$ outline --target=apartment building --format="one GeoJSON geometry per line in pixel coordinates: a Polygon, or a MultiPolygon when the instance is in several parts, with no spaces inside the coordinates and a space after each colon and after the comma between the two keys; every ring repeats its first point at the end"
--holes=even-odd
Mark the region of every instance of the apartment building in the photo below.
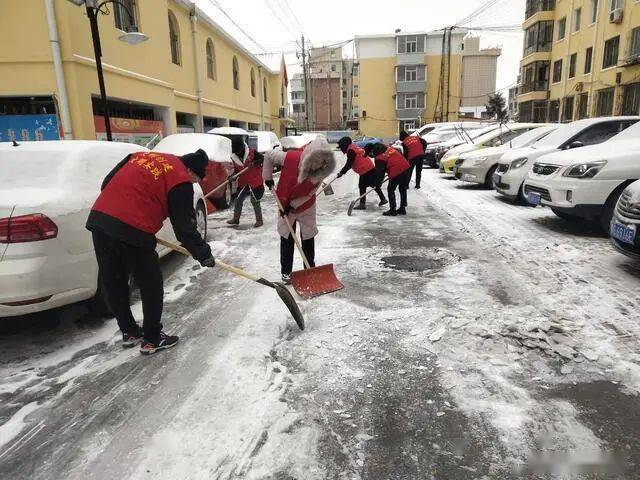
{"type": "Polygon", "coordinates": [[[398,31],[393,34],[372,35],[355,37],[357,64],[353,81],[353,116],[359,118],[359,130],[366,135],[385,137],[396,136],[401,129],[412,129],[432,121],[458,120],[461,111],[475,115],[486,102],[486,95],[495,91],[496,61],[499,49],[479,50],[479,40],[474,37],[467,37],[468,31],[460,28],[430,32],[405,33],[398,31]],[[467,62],[464,57],[468,41],[470,54],[467,62]]]}
{"type": "MultiPolygon", "coordinates": [[[[200,131],[227,125],[282,132],[287,116],[287,72],[281,55],[260,57],[252,54],[205,13],[188,0],[156,0],[152,1],[122,0],[108,13],[98,15],[104,73],[112,129],[117,140],[145,143],[151,138],[184,131],[200,131]],[[149,39],[136,45],[129,45],[118,39],[135,24],[149,39]],[[134,14],[130,19],[124,7],[134,14]]],[[[59,130],[65,138],[86,139],[104,138],[105,133],[90,27],[84,7],[80,7],[67,0],[41,0],[29,2],[29,9],[22,0],[3,0],[0,23],[0,142],[14,137],[26,140],[37,138],[38,126],[53,125],[44,138],[57,138],[59,130]],[[55,45],[60,48],[58,57],[55,45]]]]}
{"type": "Polygon", "coordinates": [[[292,76],[290,84],[291,96],[290,105],[291,107],[290,116],[297,128],[302,129],[306,128],[306,122],[307,118],[306,109],[306,98],[305,83],[303,74],[297,73],[292,76]]]}
{"type": "Polygon", "coordinates": [[[338,46],[334,47],[326,47],[312,48],[309,53],[309,73],[311,120],[312,129],[321,130],[339,129],[343,127],[343,90],[345,71],[343,63],[343,55],[342,48],[338,46]]]}
{"type": "Polygon", "coordinates": [[[518,98],[520,121],[567,121],[596,116],[640,114],[640,4],[633,0],[527,0],[524,25],[525,37],[523,55],[521,62],[521,82],[518,98]]]}

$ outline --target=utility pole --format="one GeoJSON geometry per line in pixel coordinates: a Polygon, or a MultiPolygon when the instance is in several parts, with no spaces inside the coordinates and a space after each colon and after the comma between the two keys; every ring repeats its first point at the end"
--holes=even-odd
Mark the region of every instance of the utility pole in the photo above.
{"type": "Polygon", "coordinates": [[[302,49],[303,73],[304,78],[305,100],[305,120],[306,130],[309,131],[310,129],[310,124],[309,120],[310,110],[309,106],[310,102],[309,100],[310,96],[310,91],[308,79],[306,56],[305,38],[303,34],[301,39],[302,49]]]}

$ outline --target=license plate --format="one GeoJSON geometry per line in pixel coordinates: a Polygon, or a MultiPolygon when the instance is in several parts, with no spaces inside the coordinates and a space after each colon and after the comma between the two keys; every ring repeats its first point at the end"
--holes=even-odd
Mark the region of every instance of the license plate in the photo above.
{"type": "Polygon", "coordinates": [[[527,199],[530,204],[534,206],[540,205],[541,201],[541,194],[534,192],[529,192],[527,195],[527,199]]]}
{"type": "Polygon", "coordinates": [[[610,233],[612,237],[622,242],[627,243],[633,245],[636,235],[636,227],[633,225],[625,225],[618,222],[614,221],[611,225],[610,233]]]}

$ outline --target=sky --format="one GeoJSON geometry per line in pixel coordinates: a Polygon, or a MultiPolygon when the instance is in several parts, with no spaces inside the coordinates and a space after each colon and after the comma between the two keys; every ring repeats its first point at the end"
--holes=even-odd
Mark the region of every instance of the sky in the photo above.
{"type": "MultiPolygon", "coordinates": [[[[525,0],[398,0],[391,2],[370,0],[195,0],[199,7],[209,15],[253,53],[272,52],[284,52],[290,76],[302,70],[295,52],[300,50],[298,44],[303,33],[312,46],[321,46],[351,39],[356,35],[391,33],[398,28],[404,31],[427,31],[457,24],[473,13],[484,7],[471,21],[462,25],[469,27],[481,27],[501,25],[520,26],[524,18],[525,0]]],[[[477,32],[481,37],[481,47],[502,46],[503,53],[498,62],[497,89],[502,89],[515,83],[522,51],[523,32],[519,29],[514,32],[477,32]]],[[[353,57],[353,42],[345,45],[345,54],[353,57]]]]}

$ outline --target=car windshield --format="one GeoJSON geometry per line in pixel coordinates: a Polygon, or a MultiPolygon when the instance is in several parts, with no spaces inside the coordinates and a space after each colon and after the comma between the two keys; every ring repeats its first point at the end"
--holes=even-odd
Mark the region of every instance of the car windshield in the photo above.
{"type": "Polygon", "coordinates": [[[591,120],[581,120],[570,123],[569,124],[561,125],[553,132],[543,138],[532,146],[532,148],[539,148],[552,147],[556,148],[579,133],[587,127],[596,124],[591,120]]]}
{"type": "Polygon", "coordinates": [[[555,128],[554,126],[546,126],[544,127],[536,128],[520,135],[514,138],[511,143],[511,148],[521,148],[526,146],[530,144],[538,139],[538,141],[551,133],[555,128]]]}

